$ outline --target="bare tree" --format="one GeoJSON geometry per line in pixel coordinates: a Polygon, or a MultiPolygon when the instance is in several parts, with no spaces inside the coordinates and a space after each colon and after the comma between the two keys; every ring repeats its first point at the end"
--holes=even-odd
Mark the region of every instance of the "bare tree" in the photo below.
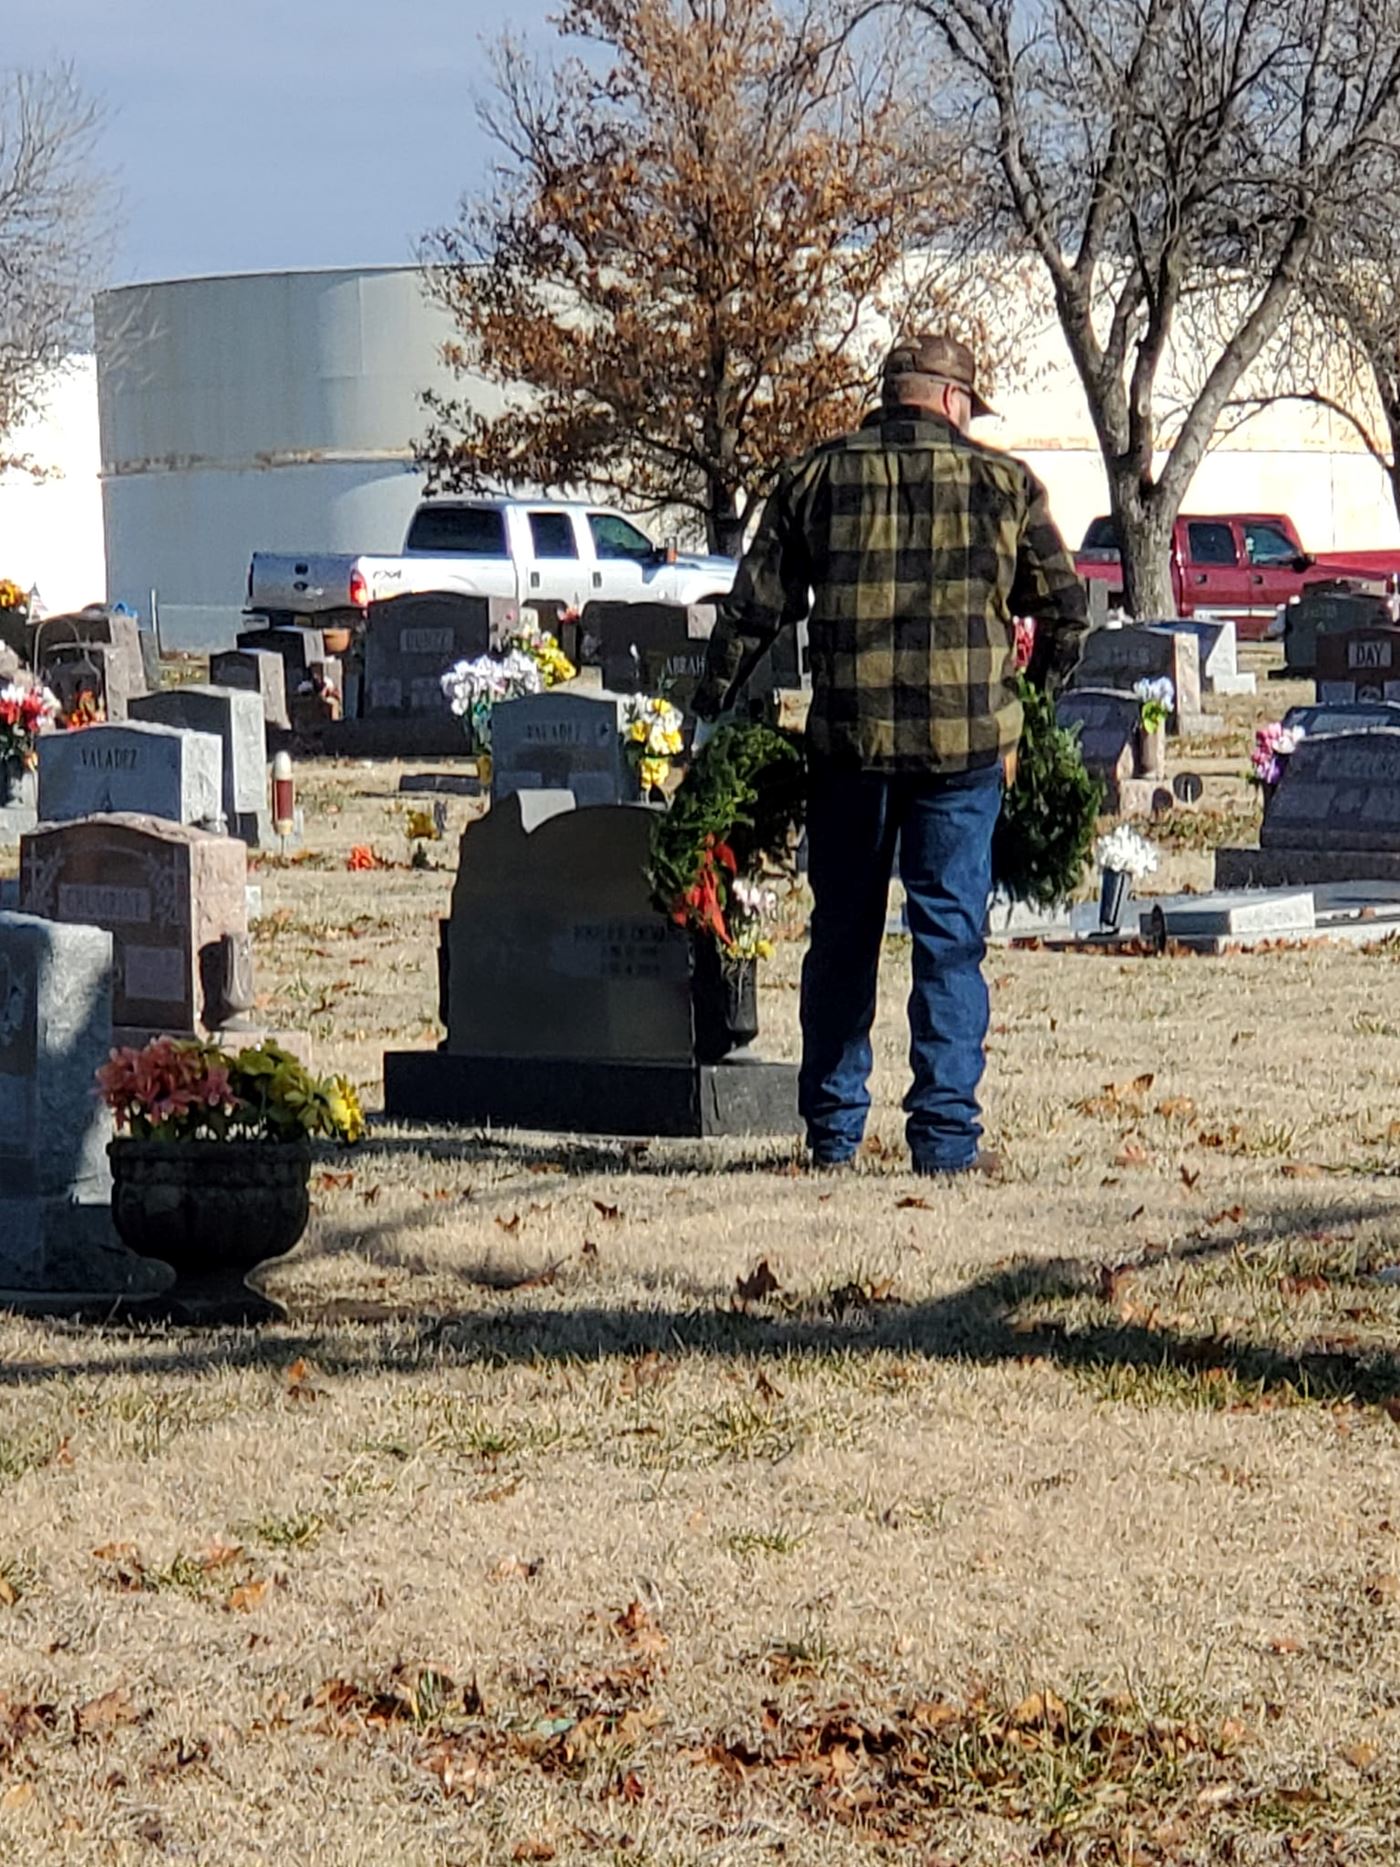
{"type": "Polygon", "coordinates": [[[906,0],[934,30],[941,79],[940,119],[960,134],[996,205],[986,233],[1034,255],[1043,269],[1102,451],[1122,553],[1127,607],[1140,617],[1173,613],[1169,561],[1172,525],[1223,412],[1290,310],[1329,236],[1351,210],[1364,177],[1387,174],[1387,201],[1400,201],[1395,168],[1400,89],[1400,0],[1096,0],[906,0]],[[1205,346],[1186,396],[1171,378],[1189,339],[1205,346]]]}
{"type": "Polygon", "coordinates": [[[16,456],[6,441],[22,423],[42,410],[51,373],[77,351],[90,346],[90,304],[107,248],[112,193],[94,161],[101,122],[101,108],[83,94],[68,65],[40,71],[0,71],[0,471],[13,467],[42,472],[42,464],[16,456]]]}
{"type": "Polygon", "coordinates": [[[643,511],[680,507],[702,521],[712,550],[736,551],[752,501],[766,491],[783,459],[839,431],[860,409],[890,327],[926,316],[940,299],[935,265],[920,247],[930,222],[922,196],[930,170],[908,159],[900,69],[890,57],[856,55],[847,22],[824,0],[570,0],[557,24],[586,53],[540,71],[513,45],[502,47],[485,120],[502,152],[494,189],[424,243],[428,290],[451,314],[461,334],[445,354],[460,375],[476,372],[508,388],[505,410],[487,415],[465,398],[428,396],[432,426],[419,451],[435,487],[592,485],[643,511]]]}

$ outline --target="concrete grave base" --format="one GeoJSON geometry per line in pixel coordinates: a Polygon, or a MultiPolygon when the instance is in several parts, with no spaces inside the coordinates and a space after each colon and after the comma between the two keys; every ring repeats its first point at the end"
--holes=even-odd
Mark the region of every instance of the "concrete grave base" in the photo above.
{"type": "Polygon", "coordinates": [[[1171,941],[1204,953],[1220,954],[1276,942],[1341,942],[1362,946],[1393,938],[1400,929],[1400,884],[1377,882],[1326,883],[1306,890],[1287,887],[1259,887],[1201,895],[1169,896],[1140,904],[1139,931],[1146,937],[1171,941]]]}
{"type": "Polygon", "coordinates": [[[462,721],[448,712],[361,719],[341,719],[298,728],[293,745],[297,756],[423,759],[464,755],[468,741],[462,721]]]}
{"type": "Polygon", "coordinates": [[[0,1271],[0,1308],[11,1293],[26,1293],[32,1297],[83,1294],[94,1298],[149,1295],[169,1281],[168,1267],[137,1257],[122,1244],[112,1224],[109,1203],[76,1203],[62,1196],[37,1196],[0,1199],[0,1236],[5,1242],[4,1270],[0,1271]]]}
{"type": "Polygon", "coordinates": [[[796,1066],[774,1063],[601,1062],[566,1059],[489,1057],[429,1051],[389,1052],[384,1057],[385,1113],[391,1120],[519,1128],[552,1132],[691,1138],[799,1132],[796,1066]]]}

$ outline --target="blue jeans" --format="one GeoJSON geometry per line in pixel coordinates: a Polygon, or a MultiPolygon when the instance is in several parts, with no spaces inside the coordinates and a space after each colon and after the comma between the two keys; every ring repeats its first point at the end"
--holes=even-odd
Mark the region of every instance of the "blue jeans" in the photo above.
{"type": "Polygon", "coordinates": [[[976,1092],[983,1072],[989,1000],[982,970],[985,919],[991,884],[991,843],[1003,795],[1000,763],[965,774],[884,775],[819,766],[812,771],[808,816],[809,876],[815,902],[800,995],[803,1049],[798,1098],[810,1147],[818,1161],[849,1159],[861,1143],[869,1107],[870,1035],[876,1004],[878,966],[896,848],[913,946],[913,987],[909,1002],[913,1082],[905,1101],[907,1141],[917,1170],[958,1171],[973,1165],[981,1133],[976,1092]]]}

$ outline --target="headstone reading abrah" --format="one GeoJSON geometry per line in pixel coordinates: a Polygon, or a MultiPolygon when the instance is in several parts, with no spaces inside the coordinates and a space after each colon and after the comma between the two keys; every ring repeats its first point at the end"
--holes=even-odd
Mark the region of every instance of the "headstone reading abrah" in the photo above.
{"type": "Polygon", "coordinates": [[[132,703],[132,717],[157,722],[176,728],[216,735],[222,746],[222,809],[228,832],[253,846],[267,841],[270,828],[265,717],[261,698],[250,691],[193,683],[146,696],[132,703]]]}
{"type": "Polygon", "coordinates": [[[391,1052],[385,1059],[386,1110],[391,1116],[597,1133],[676,1135],[790,1130],[796,1123],[795,1074],[789,1066],[750,1062],[702,1064],[696,1060],[691,940],[651,905],[646,878],[653,813],[635,805],[570,810],[568,795],[526,792],[502,802],[464,835],[450,921],[443,925],[441,967],[446,1038],[439,1052],[391,1052]],[[548,795],[550,811],[527,814],[527,801],[548,795]]]}
{"type": "Polygon", "coordinates": [[[115,815],[40,827],[21,841],[20,906],[23,912],[50,920],[100,927],[112,935],[114,975],[113,1019],[119,1042],[140,1042],[152,1034],[209,1032],[224,1023],[240,996],[234,970],[247,948],[246,848],[240,841],[149,817],[115,815]]]}
{"type": "Polygon", "coordinates": [[[42,822],[60,822],[115,812],[142,814],[209,829],[222,828],[223,752],[217,737],[153,722],[98,724],[81,730],[43,734],[38,741],[38,810],[42,822]]]}
{"type": "Polygon", "coordinates": [[[94,1077],[112,1045],[112,941],[108,934],[91,926],[66,926],[21,914],[0,913],[0,1289],[103,1292],[127,1288],[138,1262],[122,1251],[109,1220],[110,1177],[105,1149],[113,1129],[95,1089],[94,1077]]]}
{"type": "Polygon", "coordinates": [[[617,695],[595,692],[550,692],[497,704],[492,711],[492,796],[495,803],[524,790],[561,789],[571,791],[580,805],[616,804],[637,798],[637,782],[626,758],[622,736],[627,703],[617,695]]]}

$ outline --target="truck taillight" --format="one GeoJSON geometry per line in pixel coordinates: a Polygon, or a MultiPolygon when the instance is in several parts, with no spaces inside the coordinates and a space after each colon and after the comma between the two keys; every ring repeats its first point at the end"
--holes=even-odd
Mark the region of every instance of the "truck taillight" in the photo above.
{"type": "Polygon", "coordinates": [[[361,608],[368,608],[370,600],[367,581],[362,571],[357,567],[351,570],[349,580],[349,598],[352,605],[361,608]]]}

